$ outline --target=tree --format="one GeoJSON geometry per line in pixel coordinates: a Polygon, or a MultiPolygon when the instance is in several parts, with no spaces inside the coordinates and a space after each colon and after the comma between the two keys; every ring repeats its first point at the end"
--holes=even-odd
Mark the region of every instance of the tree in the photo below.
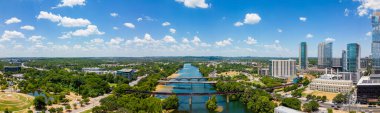
{"type": "Polygon", "coordinates": [[[45,110],[46,108],[46,106],[45,97],[41,96],[36,96],[33,102],[36,109],[37,110],[45,110]]]}
{"type": "Polygon", "coordinates": [[[311,94],[308,94],[306,97],[307,100],[311,100],[313,98],[311,94]]]}
{"type": "Polygon", "coordinates": [[[63,113],[63,108],[61,107],[57,108],[56,109],[57,113],[63,113]]]}
{"type": "Polygon", "coordinates": [[[347,102],[346,94],[339,93],[338,95],[333,98],[333,102],[336,103],[340,104],[343,103],[347,102]]]}
{"type": "Polygon", "coordinates": [[[52,107],[52,109],[51,107],[48,111],[51,113],[55,113],[57,110],[56,109],[52,107]]]}
{"type": "Polygon", "coordinates": [[[284,98],[281,103],[282,106],[285,106],[293,109],[300,110],[301,110],[301,101],[299,99],[295,98],[284,98]]]}
{"type": "Polygon", "coordinates": [[[247,108],[251,110],[254,113],[272,113],[274,112],[275,104],[271,101],[270,101],[268,97],[264,96],[261,96],[255,99],[251,98],[254,100],[248,102],[247,104],[247,108]]]}
{"type": "Polygon", "coordinates": [[[79,102],[81,107],[82,107],[84,103],[82,99],[80,102],[79,102]]]}
{"type": "Polygon", "coordinates": [[[77,109],[77,104],[75,102],[73,105],[74,109],[77,109]]]}
{"type": "Polygon", "coordinates": [[[65,106],[66,111],[70,111],[71,110],[71,106],[69,104],[65,106]]]}
{"type": "Polygon", "coordinates": [[[327,109],[328,113],[333,113],[333,110],[330,108],[327,109]]]}
{"type": "Polygon", "coordinates": [[[12,113],[12,111],[10,111],[7,107],[4,111],[4,113],[12,113]]]}
{"type": "Polygon", "coordinates": [[[321,100],[323,103],[327,101],[327,97],[326,96],[322,96],[321,100]]]}
{"type": "Polygon", "coordinates": [[[209,99],[206,103],[206,108],[210,111],[215,111],[217,108],[216,96],[212,96],[211,99],[209,99]]]}
{"type": "Polygon", "coordinates": [[[87,104],[89,104],[87,103],[91,100],[87,97],[82,100],[87,104]]]}
{"type": "Polygon", "coordinates": [[[164,100],[163,100],[162,104],[163,102],[163,109],[167,109],[165,110],[172,109],[177,109],[179,105],[179,100],[177,96],[173,95],[171,96],[170,96],[164,100]]]}
{"type": "Polygon", "coordinates": [[[107,111],[105,106],[97,106],[93,108],[92,111],[94,113],[107,113],[107,111]]]}
{"type": "Polygon", "coordinates": [[[304,78],[302,84],[304,85],[302,86],[306,86],[309,85],[310,81],[306,78],[304,78]]]}
{"type": "Polygon", "coordinates": [[[313,101],[308,102],[310,103],[305,103],[303,106],[305,112],[311,112],[318,111],[319,105],[317,101],[311,100],[313,101]]]}

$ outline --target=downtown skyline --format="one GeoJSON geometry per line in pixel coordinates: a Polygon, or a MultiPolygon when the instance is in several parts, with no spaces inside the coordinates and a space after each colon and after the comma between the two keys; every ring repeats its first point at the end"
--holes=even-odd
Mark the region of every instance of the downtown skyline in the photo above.
{"type": "Polygon", "coordinates": [[[271,57],[298,57],[299,42],[308,42],[308,57],[317,57],[318,43],[325,41],[333,42],[333,57],[341,57],[341,51],[345,49],[348,43],[357,43],[361,45],[361,57],[371,55],[371,25],[370,14],[375,10],[380,9],[380,0],[326,0],[314,1],[310,0],[300,1],[286,1],[279,3],[273,0],[258,0],[254,1],[234,0],[227,1],[205,0],[136,0],[126,1],[100,0],[96,1],[82,0],[14,0],[12,1],[0,1],[2,9],[0,19],[0,45],[1,57],[114,57],[157,56],[248,56],[271,57]]]}

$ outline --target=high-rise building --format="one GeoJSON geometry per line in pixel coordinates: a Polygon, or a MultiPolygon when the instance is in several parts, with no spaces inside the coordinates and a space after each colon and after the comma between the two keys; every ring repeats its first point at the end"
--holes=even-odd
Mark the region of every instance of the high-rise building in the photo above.
{"type": "Polygon", "coordinates": [[[375,12],[372,17],[372,46],[371,50],[372,56],[372,73],[375,74],[380,74],[380,12],[375,12]]]}
{"type": "Polygon", "coordinates": [[[351,44],[347,44],[347,71],[350,72],[357,72],[360,68],[360,45],[356,43],[349,43],[351,44]]]}
{"type": "Polygon", "coordinates": [[[308,65],[307,50],[307,44],[306,42],[302,42],[300,43],[299,56],[299,61],[300,69],[307,69],[308,65]]]}
{"type": "Polygon", "coordinates": [[[296,60],[288,59],[290,60],[272,60],[270,65],[270,69],[271,73],[270,71],[271,76],[281,78],[287,78],[293,76],[297,75],[296,74],[296,60]]]}
{"type": "Polygon", "coordinates": [[[341,61],[342,59],[341,63],[342,67],[342,71],[346,71],[347,69],[347,54],[345,50],[343,50],[342,53],[342,57],[341,61]]]}
{"type": "Polygon", "coordinates": [[[332,49],[333,43],[331,42],[321,42],[323,43],[319,43],[318,48],[318,67],[321,68],[328,68],[332,67],[332,49]]]}

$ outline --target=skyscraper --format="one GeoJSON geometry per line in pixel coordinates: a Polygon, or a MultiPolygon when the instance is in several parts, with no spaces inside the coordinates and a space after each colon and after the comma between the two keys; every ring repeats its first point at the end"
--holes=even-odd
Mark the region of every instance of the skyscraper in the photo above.
{"type": "Polygon", "coordinates": [[[302,42],[300,43],[299,56],[299,64],[301,69],[307,69],[308,64],[307,51],[307,44],[306,42],[302,42]]]}
{"type": "Polygon", "coordinates": [[[270,72],[271,76],[281,78],[285,78],[293,76],[297,75],[296,74],[296,60],[288,59],[290,60],[271,60],[271,63],[269,69],[270,67],[270,72]]]}
{"type": "Polygon", "coordinates": [[[347,44],[347,71],[350,72],[357,72],[360,67],[360,45],[356,43],[349,43],[351,44],[347,44]]]}
{"type": "Polygon", "coordinates": [[[342,59],[341,63],[342,67],[342,71],[346,71],[347,69],[347,55],[345,50],[342,50],[342,55],[341,59],[342,57],[341,61],[342,59]]]}
{"type": "Polygon", "coordinates": [[[318,67],[321,68],[328,68],[332,67],[332,42],[321,42],[323,43],[319,43],[318,48],[318,67]]]}
{"type": "Polygon", "coordinates": [[[376,74],[380,74],[380,12],[375,12],[372,17],[372,46],[371,50],[372,56],[372,73],[376,74]]]}

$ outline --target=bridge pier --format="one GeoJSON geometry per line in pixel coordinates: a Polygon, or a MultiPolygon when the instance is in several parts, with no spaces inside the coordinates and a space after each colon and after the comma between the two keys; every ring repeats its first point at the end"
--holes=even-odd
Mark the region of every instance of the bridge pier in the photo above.
{"type": "Polygon", "coordinates": [[[189,100],[189,104],[191,107],[192,103],[192,96],[190,94],[189,100]]]}
{"type": "Polygon", "coordinates": [[[229,95],[226,95],[227,99],[227,103],[229,103],[229,95]]]}

